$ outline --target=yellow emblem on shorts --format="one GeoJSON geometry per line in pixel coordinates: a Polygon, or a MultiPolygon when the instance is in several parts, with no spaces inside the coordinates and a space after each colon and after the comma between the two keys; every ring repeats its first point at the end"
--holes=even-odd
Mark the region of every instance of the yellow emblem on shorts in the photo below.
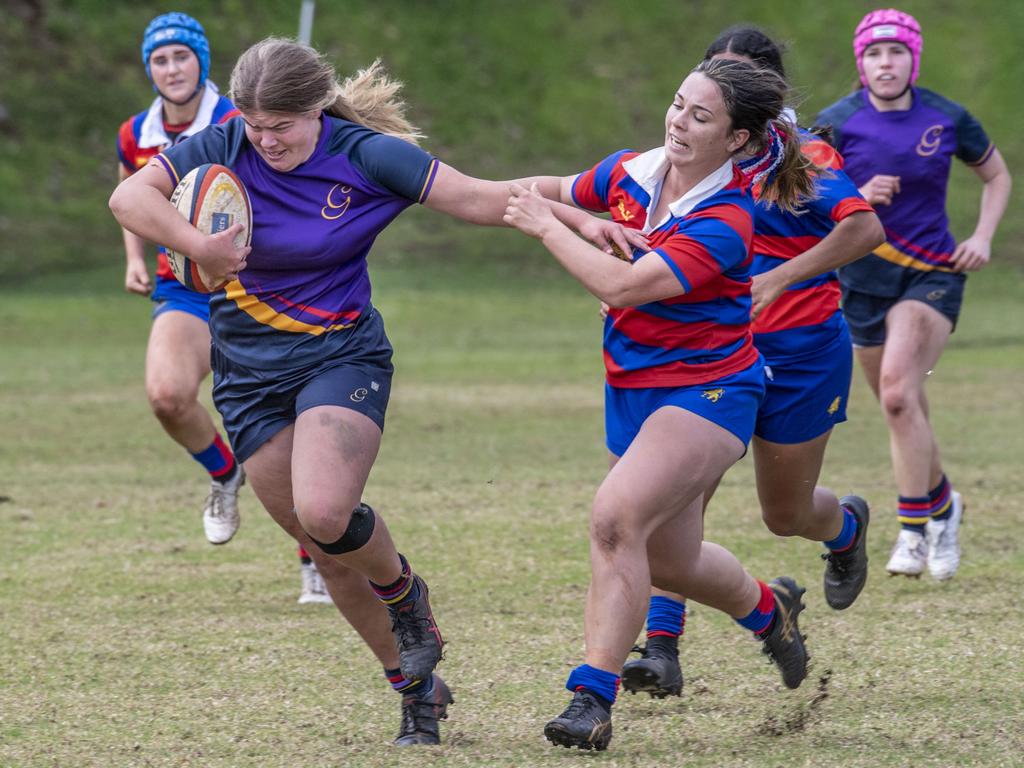
{"type": "Polygon", "coordinates": [[[826,412],[830,415],[834,415],[838,410],[840,406],[842,400],[842,396],[837,396],[832,402],[828,408],[826,412]]]}
{"type": "Polygon", "coordinates": [[[716,388],[718,389],[707,390],[703,391],[702,396],[703,398],[708,400],[713,403],[716,403],[720,400],[724,393],[724,388],[716,388]]]}

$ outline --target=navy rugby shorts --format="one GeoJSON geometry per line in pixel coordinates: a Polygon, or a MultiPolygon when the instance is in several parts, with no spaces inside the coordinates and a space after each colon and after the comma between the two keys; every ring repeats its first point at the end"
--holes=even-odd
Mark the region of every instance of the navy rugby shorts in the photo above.
{"type": "Polygon", "coordinates": [[[299,368],[279,370],[254,369],[239,365],[225,356],[214,346],[211,352],[211,366],[214,374],[213,397],[238,460],[243,463],[262,445],[281,430],[294,423],[299,414],[311,408],[324,405],[344,407],[366,415],[383,431],[393,372],[391,345],[386,335],[380,313],[373,309],[362,316],[354,327],[346,332],[354,334],[341,353],[299,368]]]}
{"type": "Polygon", "coordinates": [[[883,345],[886,339],[886,314],[896,303],[908,300],[920,301],[949,319],[955,328],[961,309],[966,278],[966,274],[935,271],[925,272],[918,270],[906,269],[901,279],[899,295],[895,297],[879,297],[842,286],[842,311],[850,329],[854,345],[860,347],[871,347],[883,345]]]}

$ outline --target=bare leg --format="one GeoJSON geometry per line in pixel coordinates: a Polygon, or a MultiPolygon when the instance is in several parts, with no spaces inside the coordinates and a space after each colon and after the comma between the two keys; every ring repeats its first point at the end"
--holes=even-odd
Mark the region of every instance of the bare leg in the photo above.
{"type": "Polygon", "coordinates": [[[291,466],[294,426],[288,426],[264,445],[244,464],[255,493],[276,522],[300,543],[317,565],[334,602],[344,617],[360,635],[385,668],[398,668],[399,658],[387,611],[371,590],[366,576],[342,564],[338,559],[324,554],[311,540],[302,528],[295,513],[292,492],[291,466]]]}
{"type": "Polygon", "coordinates": [[[773,533],[780,536],[798,536],[815,541],[828,541],[839,535],[843,525],[843,516],[837,496],[828,489],[817,485],[825,451],[831,431],[816,438],[800,444],[777,444],[755,437],[752,442],[758,493],[764,522],[773,533]]]}
{"type": "Polygon", "coordinates": [[[587,665],[618,674],[643,623],[652,581],[647,556],[652,534],[677,516],[674,556],[675,566],[659,561],[659,586],[678,589],[690,584],[707,603],[739,616],[748,613],[759,600],[756,582],[745,575],[737,561],[712,555],[705,559],[701,552],[701,492],[743,454],[743,445],[729,432],[688,411],[666,406],[650,416],[622,459],[613,467],[596,494],[591,521],[591,554],[592,578],[586,608],[587,665]],[[674,568],[685,575],[672,585],[661,581],[661,574],[674,568]],[[681,433],[689,436],[685,443],[678,440],[681,433]],[[740,595],[731,590],[741,583],[740,595]]]}
{"type": "Polygon", "coordinates": [[[208,411],[198,401],[199,385],[210,371],[210,334],[206,323],[193,315],[178,311],[168,311],[158,316],[153,322],[147,347],[145,385],[151,408],[168,435],[192,454],[203,451],[213,443],[216,433],[214,423],[208,411]]]}

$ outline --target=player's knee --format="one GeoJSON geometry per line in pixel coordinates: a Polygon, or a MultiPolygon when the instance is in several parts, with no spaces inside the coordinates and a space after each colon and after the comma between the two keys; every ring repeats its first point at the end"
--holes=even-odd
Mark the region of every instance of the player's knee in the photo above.
{"type": "Polygon", "coordinates": [[[590,529],[590,536],[592,545],[605,554],[611,554],[631,545],[636,532],[627,522],[629,516],[623,514],[622,504],[614,498],[612,494],[603,493],[599,491],[595,498],[591,514],[590,529]]]}
{"type": "Polygon", "coordinates": [[[166,387],[152,387],[147,389],[147,395],[152,411],[160,421],[173,423],[181,420],[195,401],[195,397],[190,393],[182,392],[166,387]]]}
{"type": "Polygon", "coordinates": [[[362,503],[353,509],[346,521],[343,531],[338,536],[338,520],[336,516],[313,514],[299,517],[301,523],[312,540],[321,550],[331,555],[340,555],[355,551],[366,545],[372,536],[375,526],[375,514],[371,507],[362,503]]]}
{"type": "Polygon", "coordinates": [[[906,415],[910,409],[913,402],[910,391],[899,382],[889,382],[883,381],[880,390],[880,402],[886,418],[890,420],[898,420],[906,415]]]}
{"type": "Polygon", "coordinates": [[[799,516],[793,513],[793,509],[776,506],[765,505],[762,509],[762,518],[768,530],[776,536],[787,537],[798,535],[799,531],[797,524],[799,516]]]}

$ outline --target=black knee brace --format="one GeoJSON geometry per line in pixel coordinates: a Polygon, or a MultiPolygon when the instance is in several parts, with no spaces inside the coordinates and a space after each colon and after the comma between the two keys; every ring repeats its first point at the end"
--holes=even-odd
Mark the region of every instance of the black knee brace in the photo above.
{"type": "Polygon", "coordinates": [[[327,554],[338,555],[358,550],[368,542],[372,535],[375,525],[375,514],[371,507],[363,503],[353,510],[348,526],[342,536],[337,540],[331,543],[324,543],[311,536],[312,541],[327,554]]]}

